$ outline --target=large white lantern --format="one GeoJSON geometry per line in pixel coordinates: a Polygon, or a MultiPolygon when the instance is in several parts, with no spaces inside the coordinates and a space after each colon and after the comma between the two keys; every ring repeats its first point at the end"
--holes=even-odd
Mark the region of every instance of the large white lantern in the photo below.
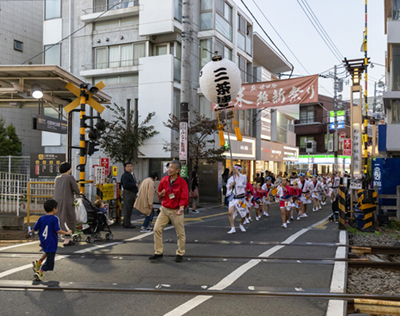
{"type": "Polygon", "coordinates": [[[224,59],[220,56],[214,56],[211,61],[204,66],[200,72],[200,76],[199,81],[201,90],[206,98],[213,103],[217,104],[221,107],[225,107],[237,96],[242,84],[240,71],[235,63],[227,59],[224,59]]]}

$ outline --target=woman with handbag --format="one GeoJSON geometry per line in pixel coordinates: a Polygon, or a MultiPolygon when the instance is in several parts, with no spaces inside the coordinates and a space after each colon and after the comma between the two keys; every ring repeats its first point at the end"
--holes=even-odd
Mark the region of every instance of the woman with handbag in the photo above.
{"type": "Polygon", "coordinates": [[[197,206],[199,202],[198,182],[198,175],[196,171],[193,171],[192,173],[191,190],[189,194],[189,197],[192,198],[192,212],[195,213],[199,213],[198,209],[197,211],[197,206]]]}

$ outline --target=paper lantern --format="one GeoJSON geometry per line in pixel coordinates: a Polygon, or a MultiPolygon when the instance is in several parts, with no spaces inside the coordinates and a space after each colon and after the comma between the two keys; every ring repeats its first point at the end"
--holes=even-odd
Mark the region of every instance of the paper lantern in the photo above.
{"type": "Polygon", "coordinates": [[[205,97],[214,104],[217,104],[221,107],[226,107],[237,96],[242,84],[240,71],[235,63],[227,59],[224,59],[220,56],[214,56],[211,61],[204,66],[200,72],[199,85],[205,97]]]}

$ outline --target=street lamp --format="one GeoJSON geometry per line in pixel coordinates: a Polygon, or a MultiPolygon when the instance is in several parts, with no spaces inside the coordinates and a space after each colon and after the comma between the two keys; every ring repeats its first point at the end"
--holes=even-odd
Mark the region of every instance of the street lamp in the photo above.
{"type": "Polygon", "coordinates": [[[43,91],[40,85],[38,84],[33,84],[32,87],[32,91],[31,89],[32,95],[33,97],[37,99],[39,99],[43,97],[43,91]]]}

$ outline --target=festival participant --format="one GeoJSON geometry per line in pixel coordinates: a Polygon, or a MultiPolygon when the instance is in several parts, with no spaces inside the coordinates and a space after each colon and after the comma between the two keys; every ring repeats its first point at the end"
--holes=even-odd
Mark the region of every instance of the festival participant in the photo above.
{"type": "Polygon", "coordinates": [[[229,219],[231,227],[230,231],[228,231],[228,234],[232,234],[236,232],[234,225],[234,218],[237,216],[238,212],[242,219],[239,227],[242,232],[245,232],[246,230],[243,225],[247,213],[245,208],[241,207],[241,205],[245,204],[245,191],[247,180],[246,175],[240,173],[242,167],[238,164],[236,164],[233,169],[233,175],[228,179],[227,186],[227,196],[229,196],[229,219]]]}
{"type": "Polygon", "coordinates": [[[291,196],[296,192],[289,185],[289,183],[287,179],[283,178],[278,190],[277,196],[279,196],[280,202],[279,201],[279,206],[281,211],[282,223],[283,223],[281,227],[282,227],[286,229],[287,228],[287,224],[290,223],[289,218],[290,211],[291,207],[289,203],[290,203],[290,200],[291,196]]]}
{"type": "Polygon", "coordinates": [[[263,208],[264,203],[263,200],[265,193],[264,189],[263,191],[260,183],[257,183],[257,188],[255,192],[256,200],[255,208],[256,212],[256,220],[258,221],[261,219],[262,215],[261,213],[263,208]]]}
{"type": "Polygon", "coordinates": [[[253,185],[249,182],[247,182],[245,190],[245,196],[247,208],[246,220],[245,218],[244,224],[250,224],[251,222],[251,212],[253,207],[252,200],[255,193],[254,192],[253,185]]]}
{"type": "Polygon", "coordinates": [[[299,212],[300,212],[301,203],[300,198],[301,198],[302,190],[298,187],[299,181],[300,180],[296,180],[293,182],[293,186],[294,194],[291,200],[291,216],[290,220],[293,221],[294,219],[294,211],[297,211],[297,220],[300,220],[299,212]]]}
{"type": "Polygon", "coordinates": [[[307,205],[311,203],[310,193],[309,188],[309,183],[306,178],[306,176],[304,173],[300,173],[299,176],[300,181],[298,182],[298,186],[302,191],[301,199],[300,199],[302,204],[301,205],[301,212],[300,217],[308,217],[307,213],[306,215],[307,209],[307,205]]]}
{"type": "Polygon", "coordinates": [[[312,180],[310,184],[310,191],[312,196],[313,206],[313,211],[315,212],[319,210],[321,208],[320,203],[320,198],[321,182],[317,179],[317,175],[313,175],[312,180]]]}
{"type": "Polygon", "coordinates": [[[266,179],[268,181],[262,186],[261,190],[265,191],[265,195],[263,198],[264,202],[263,207],[263,215],[267,217],[269,217],[269,211],[271,202],[270,195],[270,191],[271,191],[273,187],[272,182],[272,178],[268,176],[266,179]]]}
{"type": "Polygon", "coordinates": [[[327,195],[326,193],[327,187],[326,176],[322,176],[321,183],[322,181],[321,187],[322,185],[321,196],[321,205],[326,205],[326,199],[327,195]]]}

